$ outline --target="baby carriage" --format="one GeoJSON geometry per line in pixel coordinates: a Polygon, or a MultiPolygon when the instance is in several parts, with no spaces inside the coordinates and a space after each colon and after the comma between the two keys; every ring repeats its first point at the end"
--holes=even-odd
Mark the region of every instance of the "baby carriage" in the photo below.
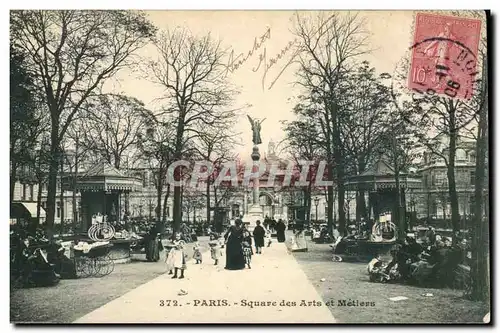
{"type": "Polygon", "coordinates": [[[81,247],[78,245],[74,247],[76,272],[78,277],[102,277],[111,274],[114,269],[114,262],[109,254],[113,245],[106,242],[97,242],[89,246],[85,246],[81,247]]]}

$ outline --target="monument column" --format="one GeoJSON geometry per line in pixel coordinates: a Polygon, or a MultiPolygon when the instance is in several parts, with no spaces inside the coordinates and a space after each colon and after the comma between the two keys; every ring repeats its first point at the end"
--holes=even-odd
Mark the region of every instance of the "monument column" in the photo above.
{"type": "MultiPolygon", "coordinates": [[[[260,156],[259,149],[257,145],[256,144],[253,148],[253,153],[252,151],[251,157],[253,162],[252,171],[256,175],[259,171],[259,166],[260,156]]],[[[260,193],[260,187],[259,189],[260,183],[260,177],[256,177],[253,181],[253,205],[258,205],[260,208],[260,199],[259,201],[260,193]]]]}
{"type": "Polygon", "coordinates": [[[244,217],[243,222],[246,224],[249,231],[252,231],[256,225],[256,221],[259,220],[263,223],[263,212],[260,206],[259,197],[260,196],[259,189],[259,176],[260,178],[259,169],[260,155],[258,145],[262,143],[260,135],[261,125],[264,120],[253,119],[249,116],[247,116],[249,120],[252,127],[252,141],[254,145],[251,156],[252,160],[252,171],[255,176],[256,173],[257,177],[253,179],[252,195],[253,201],[251,206],[247,213],[244,217]]]}
{"type": "Polygon", "coordinates": [[[259,170],[260,155],[259,150],[257,145],[253,146],[253,151],[251,155],[252,159],[252,172],[258,176],[252,180],[253,184],[252,189],[252,204],[249,209],[243,220],[244,223],[247,224],[247,228],[251,231],[255,228],[257,219],[263,222],[263,212],[259,200],[260,193],[259,184],[259,179],[260,175],[258,174],[259,170]]]}

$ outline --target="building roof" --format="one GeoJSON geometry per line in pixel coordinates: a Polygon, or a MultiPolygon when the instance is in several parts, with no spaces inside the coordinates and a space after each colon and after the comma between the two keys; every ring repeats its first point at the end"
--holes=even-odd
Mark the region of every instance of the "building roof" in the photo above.
{"type": "Polygon", "coordinates": [[[137,191],[141,189],[142,185],[142,181],[134,177],[127,176],[121,171],[104,161],[102,161],[89,169],[78,178],[76,188],[80,191],[90,191],[94,192],[101,191],[137,191]]]}
{"type": "MultiPolygon", "coordinates": [[[[359,175],[348,177],[345,186],[350,190],[357,190],[361,189],[366,190],[376,190],[384,188],[396,188],[395,171],[384,159],[379,159],[374,165],[359,175]]],[[[421,177],[415,174],[411,174],[404,172],[399,172],[399,188],[420,188],[421,184],[421,177]]]]}
{"type": "Polygon", "coordinates": [[[101,162],[90,168],[84,173],[83,177],[93,177],[91,176],[98,177],[127,177],[126,175],[119,170],[108,163],[103,161],[101,161],[101,162]]]}

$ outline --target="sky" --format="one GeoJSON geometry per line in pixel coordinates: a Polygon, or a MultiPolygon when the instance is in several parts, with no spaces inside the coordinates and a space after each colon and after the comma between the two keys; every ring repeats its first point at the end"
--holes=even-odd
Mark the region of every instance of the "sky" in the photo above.
{"type": "MultiPolygon", "coordinates": [[[[150,21],[160,29],[174,28],[178,26],[188,27],[194,35],[202,35],[211,33],[213,37],[221,40],[223,45],[236,54],[245,53],[252,49],[256,37],[258,38],[270,30],[269,36],[259,51],[265,51],[268,59],[275,56],[294,39],[290,30],[293,11],[147,11],[150,21]]],[[[268,142],[272,140],[278,143],[285,137],[280,120],[292,120],[293,116],[291,111],[295,103],[294,98],[300,94],[300,88],[294,84],[296,66],[288,66],[269,90],[269,84],[274,81],[282,67],[290,56],[290,52],[286,52],[280,61],[268,71],[263,81],[264,71],[255,69],[259,63],[259,52],[255,52],[243,65],[228,76],[228,79],[241,88],[241,94],[236,97],[235,105],[252,104],[250,108],[246,109],[245,114],[261,119],[266,118],[262,125],[261,135],[263,143],[260,149],[262,153],[267,150],[268,142]]],[[[409,53],[409,48],[412,44],[413,24],[415,12],[411,11],[359,11],[359,16],[365,19],[366,28],[370,33],[369,46],[372,52],[359,60],[368,60],[378,73],[386,72],[393,73],[398,62],[409,53]]],[[[111,90],[133,96],[153,108],[153,101],[161,95],[161,89],[150,82],[131,73],[123,72],[119,76],[119,82],[113,82],[111,90]]],[[[239,120],[236,130],[242,133],[243,146],[237,149],[241,156],[250,155],[252,147],[252,140],[251,126],[244,114],[239,120]]],[[[140,51],[142,56],[156,57],[154,47],[147,47],[140,51]]],[[[307,15],[315,15],[312,11],[307,15]]],[[[280,146],[275,150],[280,151],[280,146]]]]}

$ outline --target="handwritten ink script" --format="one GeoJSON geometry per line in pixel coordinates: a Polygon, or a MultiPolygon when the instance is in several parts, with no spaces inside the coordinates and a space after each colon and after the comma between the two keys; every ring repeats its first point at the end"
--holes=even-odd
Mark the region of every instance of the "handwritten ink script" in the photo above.
{"type": "MultiPolygon", "coordinates": [[[[233,72],[238,69],[250,58],[254,55],[254,52],[258,51],[262,46],[265,42],[271,38],[271,30],[269,27],[264,34],[259,37],[255,37],[252,49],[249,50],[246,55],[243,53],[241,53],[235,57],[235,53],[233,49],[230,53],[227,67],[229,72],[233,72]]],[[[265,53],[265,47],[263,52],[265,53]]]]}
{"type": "Polygon", "coordinates": [[[271,38],[271,28],[267,28],[264,34],[258,37],[255,37],[252,48],[248,51],[235,55],[236,52],[232,49],[229,55],[227,66],[227,74],[233,73],[239,69],[251,59],[256,59],[256,65],[251,68],[252,72],[257,73],[262,73],[262,88],[264,91],[268,79],[268,75],[271,69],[275,68],[277,73],[267,86],[268,91],[272,88],[282,74],[293,62],[297,53],[291,51],[293,47],[297,43],[297,39],[290,41],[276,54],[272,57],[268,59],[266,44],[271,38]],[[286,61],[284,57],[291,53],[291,55],[286,61]],[[258,57],[253,56],[259,51],[258,57]]]}
{"type": "MultiPolygon", "coordinates": [[[[288,42],[274,58],[267,59],[266,49],[264,48],[263,53],[259,55],[259,62],[257,66],[251,70],[257,72],[262,67],[263,74],[262,79],[262,88],[264,89],[266,81],[267,75],[270,69],[276,66],[279,62],[290,50],[296,43],[297,39],[288,42]]],[[[294,55],[285,63],[283,65],[278,73],[275,77],[270,83],[267,89],[270,90],[288,66],[292,63],[294,59],[296,54],[292,54],[294,55]]]]}

